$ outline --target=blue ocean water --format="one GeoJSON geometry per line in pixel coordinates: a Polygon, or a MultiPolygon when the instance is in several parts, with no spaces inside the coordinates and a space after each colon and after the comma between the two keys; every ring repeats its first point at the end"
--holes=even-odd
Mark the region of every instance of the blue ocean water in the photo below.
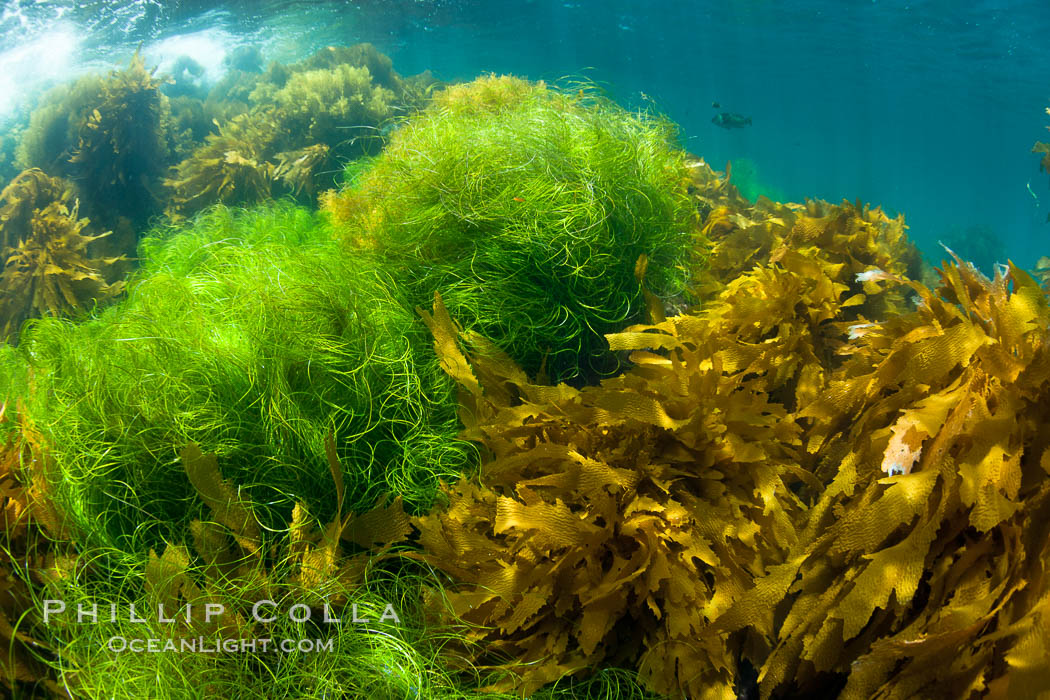
{"type": "Polygon", "coordinates": [[[464,2],[449,0],[383,0],[308,2],[88,2],[13,0],[5,3],[0,21],[0,112],[10,114],[44,87],[80,73],[124,64],[137,45],[162,72],[178,55],[189,54],[206,67],[209,81],[219,78],[224,54],[239,45],[258,45],[267,60],[294,61],[326,45],[373,42],[403,75],[429,69],[442,80],[468,79],[489,71],[551,81],[580,76],[602,83],[621,104],[659,109],[681,125],[684,145],[720,169],[730,160],[749,169],[775,199],[859,199],[906,216],[911,235],[934,263],[944,256],[938,242],[977,228],[1001,244],[1000,255],[1028,268],[1049,251],[1050,176],[1040,172],[1032,144],[1048,137],[1050,94],[1050,5],[1037,1],[957,3],[946,0],[867,0],[862,2],[743,0],[726,1],[536,0],[464,2]],[[725,130],[710,121],[719,111],[737,112],[753,119],[747,128],[725,130]]]}

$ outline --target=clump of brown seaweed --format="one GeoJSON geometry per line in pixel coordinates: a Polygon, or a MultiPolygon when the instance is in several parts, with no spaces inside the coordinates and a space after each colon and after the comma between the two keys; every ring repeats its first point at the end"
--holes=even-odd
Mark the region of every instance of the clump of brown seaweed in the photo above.
{"type": "Polygon", "coordinates": [[[26,319],[43,315],[58,315],[69,311],[86,309],[93,303],[114,297],[123,290],[123,282],[107,281],[110,270],[122,257],[90,257],[88,245],[110,234],[92,235],[84,231],[91,222],[78,216],[78,201],[74,198],[71,184],[58,178],[51,178],[38,169],[30,169],[17,176],[0,194],[0,239],[4,265],[0,278],[0,338],[11,341],[16,340],[22,324],[26,319]]]}
{"type": "Polygon", "coordinates": [[[446,366],[461,385],[466,432],[492,454],[479,478],[449,487],[449,505],[417,520],[424,559],[464,584],[446,595],[453,615],[473,623],[489,652],[476,659],[507,671],[505,686],[527,692],[567,672],[604,661],[634,665],[656,692],[707,698],[736,698],[742,659],[757,667],[761,697],[841,693],[840,697],[968,697],[975,691],[1002,697],[1031,697],[1050,690],[1047,557],[1050,516],[1050,415],[1050,313],[1045,293],[1029,275],[1011,265],[987,279],[962,260],[944,263],[936,290],[907,276],[919,272],[901,223],[860,205],[778,205],[761,200],[751,208],[705,166],[697,163],[697,195],[713,245],[710,270],[721,276],[701,310],[607,336],[612,347],[631,352],[632,370],[582,390],[534,385],[475,334],[458,332],[439,304],[428,318],[446,366]]]}
{"type": "Polygon", "coordinates": [[[520,370],[473,334],[458,334],[442,305],[428,318],[440,353],[463,387],[463,416],[469,436],[482,442],[493,458],[483,466],[481,484],[464,481],[449,489],[449,506],[417,519],[424,560],[469,585],[444,594],[456,615],[477,626],[472,634],[494,654],[510,655],[507,680],[497,689],[530,692],[577,669],[607,663],[636,666],[654,691],[700,698],[733,686],[744,637],[730,640],[713,624],[761,573],[783,564],[783,554],[795,543],[802,504],[789,488],[810,478],[798,465],[801,431],[784,408],[770,400],[771,374],[760,377],[742,370],[726,373],[716,334],[704,319],[684,315],[649,328],[635,327],[609,337],[613,349],[634,351],[635,370],[585,389],[533,385],[520,370]],[[469,359],[459,351],[459,338],[483,348],[469,359]]]}
{"type": "Polygon", "coordinates": [[[209,97],[204,106],[214,111],[216,103],[243,100],[242,107],[226,112],[226,119],[215,121],[218,131],[207,136],[205,143],[180,161],[166,183],[171,193],[166,212],[175,217],[187,215],[217,201],[228,204],[259,201],[288,194],[311,199],[320,191],[334,186],[347,161],[378,153],[384,142],[383,129],[398,116],[421,106],[434,81],[425,76],[406,80],[393,71],[390,59],[367,43],[351,47],[330,47],[302,62],[286,66],[274,64],[266,74],[237,74],[234,83],[224,87],[229,91],[224,100],[209,97]]]}
{"type": "Polygon", "coordinates": [[[78,183],[86,212],[106,228],[142,227],[149,217],[159,211],[158,187],[171,158],[166,127],[170,121],[170,109],[167,98],[160,92],[161,81],[146,69],[142,56],[136,53],[126,69],[112,71],[107,77],[87,76],[70,85],[57,87],[33,113],[17,151],[22,167],[39,167],[48,174],[72,179],[78,183]]]}
{"type": "MultiPolygon", "coordinates": [[[[6,651],[0,662],[0,683],[11,697],[42,697],[69,698],[68,694],[56,681],[48,662],[58,651],[42,621],[37,603],[38,591],[57,575],[69,570],[74,560],[68,546],[54,543],[67,536],[39,478],[39,459],[46,459],[35,437],[35,432],[16,408],[17,398],[9,392],[0,397],[0,513],[2,529],[0,536],[0,642],[6,651]]],[[[0,361],[7,380],[9,371],[25,370],[13,356],[16,349],[3,345],[0,361]]]]}

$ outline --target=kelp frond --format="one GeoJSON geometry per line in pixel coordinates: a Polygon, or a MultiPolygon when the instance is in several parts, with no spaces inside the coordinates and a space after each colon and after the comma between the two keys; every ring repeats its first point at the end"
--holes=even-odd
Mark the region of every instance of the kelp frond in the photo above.
{"type": "Polygon", "coordinates": [[[71,210],[60,201],[53,201],[41,210],[35,211],[30,221],[30,234],[8,255],[0,280],[0,315],[3,325],[0,329],[0,337],[16,340],[22,323],[29,318],[48,315],[57,316],[71,310],[85,310],[93,303],[114,297],[123,290],[123,282],[106,283],[104,269],[121,258],[88,258],[87,245],[105,235],[90,236],[83,232],[89,221],[77,218],[76,204],[71,210]]]}
{"type": "MultiPolygon", "coordinates": [[[[482,467],[481,484],[464,480],[449,489],[449,505],[417,519],[424,559],[466,585],[445,593],[454,614],[478,627],[469,634],[485,643],[489,654],[477,663],[510,658],[500,666],[510,674],[498,687],[528,694],[568,672],[612,662],[636,667],[652,691],[698,698],[732,698],[742,653],[753,648],[745,637],[727,638],[716,623],[759,575],[779,570],[796,541],[795,524],[805,509],[791,489],[805,480],[798,466],[801,430],[783,408],[770,400],[768,382],[742,367],[726,368],[715,336],[702,318],[679,317],[650,328],[637,327],[608,337],[613,349],[631,351],[634,367],[621,376],[581,390],[535,385],[508,358],[500,358],[474,334],[457,332],[440,301],[428,322],[445,365],[461,384],[467,434],[482,443],[493,458],[482,467]],[[476,346],[473,355],[463,355],[463,344],[476,346]]],[[[772,614],[760,630],[772,632],[772,614]]]]}
{"type": "Polygon", "coordinates": [[[38,168],[30,168],[19,173],[0,193],[0,254],[4,259],[19,242],[29,239],[32,231],[31,223],[34,214],[54,202],[70,207],[75,206],[73,185],[69,181],[49,176],[38,168]]]}
{"type": "Polygon", "coordinates": [[[1045,294],[1027,274],[1013,267],[989,280],[961,261],[944,266],[940,293],[894,276],[885,277],[887,284],[904,284],[922,300],[915,312],[884,322],[859,338],[844,371],[830,382],[826,395],[799,413],[813,425],[807,436],[808,449],[837,463],[829,485],[810,513],[797,565],[782,581],[800,577],[776,647],[762,669],[767,692],[783,684],[806,688],[828,673],[847,676],[843,697],[967,696],[994,686],[1011,694],[1050,688],[1050,674],[1034,673],[1026,661],[1035,650],[1049,648],[1043,601],[1047,586],[1041,563],[1047,557],[1047,451],[1045,402],[1050,383],[1050,315],[1045,294]]]}

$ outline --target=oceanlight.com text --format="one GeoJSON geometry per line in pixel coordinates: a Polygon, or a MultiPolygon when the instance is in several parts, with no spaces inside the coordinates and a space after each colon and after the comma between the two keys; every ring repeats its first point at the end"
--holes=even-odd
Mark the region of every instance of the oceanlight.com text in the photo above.
{"type": "Polygon", "coordinates": [[[176,639],[145,638],[147,639],[114,636],[107,641],[106,648],[113,653],[223,653],[231,654],[242,653],[264,653],[275,651],[286,653],[331,653],[334,648],[334,639],[293,639],[289,638],[277,639],[264,638],[256,639],[208,639],[203,637],[176,639]]]}

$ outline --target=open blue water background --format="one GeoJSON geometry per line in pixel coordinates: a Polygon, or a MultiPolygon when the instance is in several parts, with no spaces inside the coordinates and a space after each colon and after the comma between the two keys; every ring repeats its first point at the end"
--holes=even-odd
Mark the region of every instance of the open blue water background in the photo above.
{"type": "Polygon", "coordinates": [[[844,1],[561,0],[454,2],[450,0],[369,0],[361,2],[6,2],[0,21],[0,112],[9,114],[42,87],[78,73],[123,65],[139,43],[151,64],[163,68],[181,53],[192,55],[218,77],[223,53],[242,43],[259,45],[267,59],[296,60],[326,45],[369,41],[393,58],[395,69],[405,75],[429,69],[443,80],[468,79],[487,71],[550,80],[580,75],[603,84],[625,106],[657,108],[681,125],[685,147],[722,169],[726,161],[751,161],[763,186],[783,199],[859,199],[905,215],[913,237],[935,263],[943,256],[937,242],[959,229],[983,226],[1000,239],[1007,257],[1027,268],[1050,250],[1050,176],[1040,172],[1031,148],[1035,140],[1050,140],[1050,4],[1045,2],[844,1]],[[752,127],[729,131],[711,124],[716,100],[724,109],[752,117],[752,127]]]}

